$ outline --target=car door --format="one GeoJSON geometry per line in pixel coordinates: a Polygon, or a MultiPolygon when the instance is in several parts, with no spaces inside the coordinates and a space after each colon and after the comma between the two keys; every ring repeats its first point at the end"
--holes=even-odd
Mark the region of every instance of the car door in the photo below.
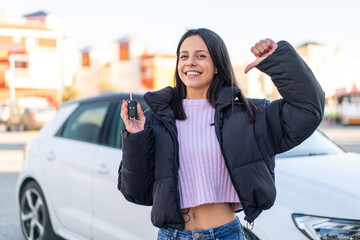
{"type": "Polygon", "coordinates": [[[58,219],[65,228],[75,233],[88,238],[92,238],[91,226],[93,218],[92,186],[93,182],[94,166],[94,161],[101,146],[98,144],[102,126],[109,106],[109,102],[98,102],[92,103],[80,104],[78,108],[72,113],[59,130],[55,137],[52,138],[47,145],[46,153],[45,174],[47,187],[52,205],[58,219]]]}
{"type": "Polygon", "coordinates": [[[125,128],[122,120],[120,116],[121,103],[119,101],[113,108],[113,115],[109,124],[104,147],[100,149],[95,160],[94,185],[93,195],[94,203],[93,236],[95,240],[107,239],[108,240],[130,239],[134,240],[141,239],[156,239],[157,229],[151,224],[150,217],[151,207],[136,205],[127,201],[117,189],[118,169],[122,158],[121,141],[121,130],[125,128]]]}

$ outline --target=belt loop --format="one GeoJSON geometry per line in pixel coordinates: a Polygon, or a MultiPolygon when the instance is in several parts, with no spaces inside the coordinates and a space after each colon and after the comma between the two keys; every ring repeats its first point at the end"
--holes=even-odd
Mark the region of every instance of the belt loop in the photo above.
{"type": "Polygon", "coordinates": [[[210,230],[209,228],[210,237],[211,239],[215,239],[214,231],[212,227],[210,230]]]}
{"type": "Polygon", "coordinates": [[[177,234],[178,230],[176,229],[174,229],[173,236],[174,239],[172,240],[175,240],[177,238],[177,234]]]}

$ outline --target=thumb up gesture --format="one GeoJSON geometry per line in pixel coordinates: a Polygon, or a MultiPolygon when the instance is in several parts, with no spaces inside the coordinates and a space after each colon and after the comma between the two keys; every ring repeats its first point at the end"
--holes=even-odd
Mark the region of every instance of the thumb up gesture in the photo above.
{"type": "Polygon", "coordinates": [[[256,60],[248,65],[247,66],[245,69],[245,74],[250,70],[258,65],[263,60],[274,52],[278,45],[272,39],[266,38],[265,40],[261,40],[257,43],[251,48],[251,52],[255,55],[256,59],[256,60]]]}

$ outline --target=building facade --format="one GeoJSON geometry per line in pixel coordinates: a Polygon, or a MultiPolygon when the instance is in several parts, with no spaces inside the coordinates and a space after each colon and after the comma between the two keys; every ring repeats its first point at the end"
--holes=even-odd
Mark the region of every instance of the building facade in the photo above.
{"type": "Polygon", "coordinates": [[[176,56],[168,54],[157,54],[151,55],[143,54],[141,61],[141,84],[143,88],[147,89],[158,90],[168,86],[174,86],[174,78],[176,63],[176,56]]]}
{"type": "Polygon", "coordinates": [[[8,99],[13,103],[19,98],[32,96],[43,97],[47,98],[53,105],[58,106],[61,102],[63,74],[62,60],[63,46],[63,25],[61,19],[43,12],[37,12],[23,16],[25,17],[25,23],[10,23],[3,19],[0,23],[0,100],[4,100],[8,99]]]}
{"type": "MultiPolygon", "coordinates": [[[[356,86],[360,86],[360,74],[359,67],[360,63],[359,59],[350,59],[345,57],[339,49],[334,49],[328,46],[311,42],[307,42],[300,46],[296,47],[296,50],[308,65],[315,75],[325,92],[326,99],[330,99],[335,96],[340,92],[344,94],[352,91],[354,85],[356,86]]],[[[245,78],[248,83],[249,89],[249,94],[256,97],[256,95],[261,94],[257,91],[261,90],[264,97],[272,100],[281,97],[277,91],[271,80],[271,78],[264,74],[260,73],[251,73],[251,70],[245,78]]]]}

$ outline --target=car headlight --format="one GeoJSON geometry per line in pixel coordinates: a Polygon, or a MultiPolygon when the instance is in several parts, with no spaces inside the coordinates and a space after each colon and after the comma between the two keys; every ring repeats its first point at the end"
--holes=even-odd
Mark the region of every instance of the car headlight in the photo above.
{"type": "Polygon", "coordinates": [[[296,227],[310,239],[315,240],[334,240],[332,239],[341,240],[360,240],[360,220],[351,220],[330,218],[314,216],[299,214],[293,214],[292,217],[296,227]]]}

